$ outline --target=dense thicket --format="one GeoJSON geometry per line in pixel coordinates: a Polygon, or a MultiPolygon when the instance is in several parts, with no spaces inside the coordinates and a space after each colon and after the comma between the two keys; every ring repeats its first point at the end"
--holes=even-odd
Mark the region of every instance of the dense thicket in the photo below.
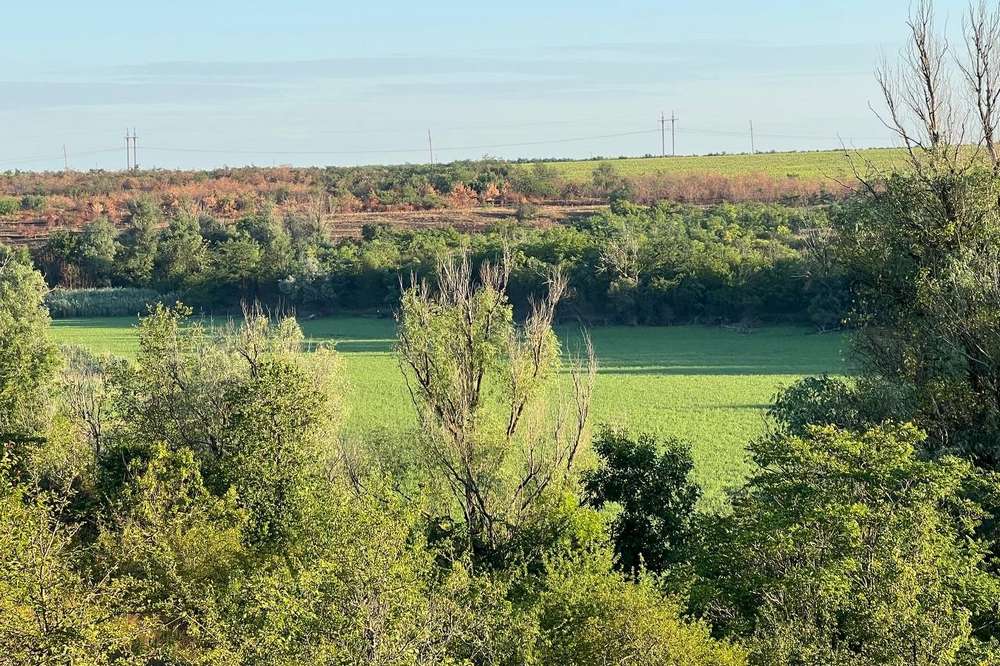
{"type": "MultiPolygon", "coordinates": [[[[529,297],[541,293],[549,270],[560,268],[570,287],[559,310],[563,316],[636,324],[667,324],[684,322],[801,321],[824,327],[838,327],[846,297],[840,276],[822,261],[830,226],[825,211],[749,204],[699,208],[666,203],[642,207],[618,200],[610,212],[564,226],[539,229],[508,223],[484,233],[466,234],[451,230],[408,231],[379,227],[366,228],[363,239],[333,242],[316,221],[299,217],[277,218],[268,208],[225,226],[210,218],[181,215],[162,221],[156,208],[137,206],[127,230],[119,234],[105,219],[90,223],[81,234],[57,233],[34,256],[51,285],[142,288],[175,293],[197,308],[212,310],[238,308],[241,302],[258,301],[304,313],[355,310],[391,311],[399,301],[401,278],[432,278],[439,259],[465,247],[476,265],[511,252],[511,274],[507,288],[517,310],[526,313],[529,297]]],[[[111,310],[129,294],[107,293],[107,304],[94,300],[96,310],[111,310]]]]}

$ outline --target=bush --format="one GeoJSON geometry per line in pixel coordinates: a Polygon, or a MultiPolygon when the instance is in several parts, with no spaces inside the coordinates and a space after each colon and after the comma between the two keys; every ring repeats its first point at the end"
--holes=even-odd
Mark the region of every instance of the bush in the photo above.
{"type": "Polygon", "coordinates": [[[522,203],[517,206],[515,214],[515,218],[519,221],[522,222],[536,219],[538,217],[540,210],[538,206],[530,203],[522,203]]]}
{"type": "Polygon", "coordinates": [[[59,288],[52,290],[46,297],[46,304],[52,317],[57,319],[62,318],[124,316],[134,316],[145,313],[150,305],[158,303],[169,303],[177,299],[175,295],[165,294],[149,289],[115,287],[110,288],[68,289],[59,288]]]}
{"type": "Polygon", "coordinates": [[[41,211],[46,207],[46,197],[41,195],[26,195],[21,198],[20,207],[22,210],[41,211]]]}
{"type": "Polygon", "coordinates": [[[0,215],[12,215],[17,212],[20,208],[19,202],[15,198],[9,197],[0,197],[0,215]]]}

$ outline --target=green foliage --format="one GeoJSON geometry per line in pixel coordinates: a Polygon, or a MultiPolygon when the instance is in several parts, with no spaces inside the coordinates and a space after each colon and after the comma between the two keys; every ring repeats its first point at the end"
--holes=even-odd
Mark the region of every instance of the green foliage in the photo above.
{"type": "Polygon", "coordinates": [[[18,200],[12,197],[2,196],[4,197],[0,197],[0,215],[12,215],[20,210],[20,204],[18,200]]]}
{"type": "Polygon", "coordinates": [[[780,434],[789,434],[802,437],[807,436],[812,425],[830,425],[854,431],[863,431],[888,421],[903,422],[913,410],[913,400],[906,390],[875,377],[860,377],[852,381],[824,376],[807,377],[784,389],[777,395],[768,415],[773,418],[780,434]]]}
{"type": "Polygon", "coordinates": [[[11,251],[0,244],[0,440],[35,436],[44,427],[50,404],[51,386],[58,361],[57,353],[48,336],[49,317],[43,303],[45,288],[41,275],[32,268],[26,256],[11,251]]]}
{"type": "MultiPolygon", "coordinates": [[[[746,442],[765,434],[764,414],[774,393],[809,374],[848,372],[842,356],[848,337],[838,334],[812,335],[808,329],[763,327],[748,334],[733,329],[700,326],[652,327],[607,326],[589,329],[599,364],[591,413],[592,422],[632,425],[691,442],[695,468],[692,477],[704,489],[703,508],[717,508],[724,504],[723,489],[742,483],[749,469],[744,453],[746,442]]],[[[396,332],[393,320],[368,317],[322,317],[300,321],[307,344],[334,343],[343,362],[344,382],[350,389],[345,395],[344,433],[365,441],[366,447],[394,451],[411,449],[409,431],[417,426],[417,418],[393,349],[396,332]]],[[[137,320],[130,318],[88,320],[54,320],[52,334],[57,342],[133,358],[138,348],[137,320]]],[[[561,349],[573,351],[583,344],[576,326],[556,327],[561,349]]],[[[216,318],[215,326],[225,326],[225,320],[216,318]]]]}
{"type": "Polygon", "coordinates": [[[116,656],[128,649],[133,637],[133,628],[120,607],[124,600],[121,590],[105,581],[91,582],[80,569],[84,554],[75,544],[76,527],[57,518],[62,502],[60,498],[42,494],[31,495],[22,487],[12,484],[10,461],[5,457],[0,460],[0,572],[0,649],[6,662],[16,664],[84,663],[94,665],[117,663],[116,656]]]}
{"type": "Polygon", "coordinates": [[[594,440],[594,449],[601,462],[599,467],[585,476],[584,483],[588,502],[600,508],[611,502],[621,507],[611,524],[611,533],[619,566],[629,573],[643,568],[653,572],[662,572],[687,558],[695,507],[701,495],[701,489],[690,480],[693,464],[690,445],[673,439],[659,445],[655,437],[644,433],[634,440],[625,430],[604,428],[594,440]]]}
{"type": "MultiPolygon", "coordinates": [[[[474,265],[496,260],[505,244],[511,249],[509,299],[520,316],[545,289],[544,275],[558,267],[567,276],[569,289],[563,309],[589,318],[631,324],[653,324],[776,321],[812,322],[823,328],[837,328],[847,306],[845,279],[837,269],[816,258],[826,256],[831,241],[825,211],[745,204],[701,208],[663,203],[648,207],[631,204],[629,192],[617,189],[611,212],[546,229],[506,223],[472,235],[448,229],[406,230],[367,224],[359,239],[332,240],[311,221],[292,217],[282,220],[266,208],[231,225],[179,213],[159,227],[157,210],[138,205],[129,227],[119,235],[105,218],[90,223],[81,234],[54,233],[34,257],[53,286],[127,286],[175,292],[202,310],[237,310],[242,302],[259,301],[280,309],[325,313],[344,309],[390,311],[400,298],[400,276],[432,279],[439,259],[467,247],[474,265]]],[[[534,203],[522,202],[514,216],[524,222],[536,214],[534,203]]]]}
{"type": "Polygon", "coordinates": [[[335,359],[330,351],[321,349],[307,357],[298,353],[302,335],[293,319],[273,325],[260,313],[249,313],[243,326],[216,338],[200,324],[184,321],[191,311],[179,305],[174,308],[157,307],[141,322],[138,363],[121,367],[111,379],[119,420],[118,442],[163,442],[174,451],[184,447],[194,451],[205,478],[216,493],[236,491],[240,507],[249,511],[247,535],[258,543],[293,551],[296,544],[305,546],[297,537],[304,527],[313,479],[334,454],[329,445],[338,412],[335,359]]]}
{"type": "Polygon", "coordinates": [[[45,209],[47,202],[46,197],[42,195],[35,195],[29,194],[21,197],[20,202],[20,207],[22,210],[41,211],[45,209]]]}
{"type": "Polygon", "coordinates": [[[632,582],[611,571],[609,557],[598,555],[554,563],[545,581],[546,587],[538,602],[539,625],[541,629],[539,659],[542,664],[595,664],[624,663],[656,666],[736,665],[745,663],[744,651],[735,646],[711,639],[708,626],[700,623],[687,623],[680,618],[683,608],[677,600],[664,596],[652,579],[644,576],[637,582],[632,582]]]}
{"type": "Polygon", "coordinates": [[[426,284],[413,286],[404,293],[400,310],[397,352],[420,420],[428,473],[449,486],[454,507],[444,507],[444,516],[459,511],[460,527],[477,561],[503,560],[510,535],[533,511],[535,505],[549,492],[559,492],[572,471],[586,428],[593,377],[574,376],[573,396],[560,399],[555,381],[561,363],[559,342],[552,328],[552,317],[566,284],[557,273],[551,277],[549,296],[536,306],[522,326],[515,325],[505,291],[509,265],[484,265],[476,282],[467,256],[442,266],[438,275],[438,290],[433,293],[426,284]],[[553,418],[561,400],[571,404],[572,416],[558,421],[550,434],[539,430],[537,425],[553,418]]]}
{"type": "Polygon", "coordinates": [[[144,630],[145,657],[189,664],[186,656],[201,653],[210,658],[226,645],[217,611],[218,596],[234,581],[239,581],[248,553],[240,542],[245,516],[238,508],[232,490],[221,497],[214,496],[204,484],[190,448],[171,453],[160,445],[149,453],[148,461],[136,461],[129,473],[133,480],[122,491],[94,547],[95,569],[114,581],[125,593],[118,612],[143,619],[137,630],[144,630]]]}
{"type": "Polygon", "coordinates": [[[996,616],[1000,582],[988,572],[986,544],[977,539],[976,529],[987,516],[979,505],[963,497],[969,489],[985,481],[994,495],[998,488],[995,479],[980,479],[969,464],[954,458],[922,462],[915,453],[923,435],[911,425],[879,427],[859,435],[829,427],[811,429],[806,437],[775,437],[751,444],[751,453],[760,470],[732,497],[733,515],[712,518],[702,526],[706,534],[695,592],[696,603],[729,635],[748,635],[754,663],[905,663],[956,664],[966,651],[979,648],[974,632],[989,627],[996,616]]]}
{"type": "Polygon", "coordinates": [[[119,250],[119,246],[116,240],[117,232],[111,222],[102,217],[87,224],[80,235],[76,250],[78,254],[80,267],[84,274],[88,276],[92,284],[99,285],[106,285],[110,282],[114,269],[115,258],[119,250]]]}
{"type": "Polygon", "coordinates": [[[857,348],[869,371],[912,392],[916,405],[911,417],[929,434],[928,447],[935,451],[956,451],[990,468],[1000,465],[1000,394],[997,390],[1000,373],[1000,332],[995,324],[1000,316],[1000,293],[993,277],[1000,262],[1000,214],[995,204],[1000,187],[1000,180],[991,172],[973,168],[960,174],[893,175],[880,184],[878,191],[846,209],[837,222],[842,231],[840,251],[855,284],[856,297],[852,320],[860,329],[857,348]]]}

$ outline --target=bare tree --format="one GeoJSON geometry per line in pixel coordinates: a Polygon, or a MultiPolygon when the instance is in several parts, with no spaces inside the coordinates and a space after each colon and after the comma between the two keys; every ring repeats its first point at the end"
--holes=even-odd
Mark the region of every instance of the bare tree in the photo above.
{"type": "Polygon", "coordinates": [[[963,75],[975,105],[981,132],[981,140],[996,172],[1000,161],[996,141],[996,135],[1000,110],[1000,32],[1000,8],[989,9],[985,0],[981,0],[975,5],[970,3],[968,13],[963,22],[965,44],[966,48],[965,61],[959,60],[958,65],[963,75]]]}
{"type": "Polygon", "coordinates": [[[898,65],[892,66],[885,62],[876,70],[876,77],[886,105],[887,115],[877,114],[884,124],[899,137],[908,153],[911,164],[918,174],[929,177],[934,172],[948,171],[955,172],[962,170],[961,148],[965,135],[964,120],[957,108],[953,84],[949,71],[949,46],[947,40],[937,32],[934,10],[930,0],[920,0],[908,22],[910,38],[898,65]]]}
{"type": "Polygon", "coordinates": [[[938,29],[931,0],[919,0],[908,21],[909,39],[897,66],[885,62],[875,71],[885,104],[885,113],[876,115],[902,142],[915,173],[930,183],[938,175],[960,175],[981,164],[984,152],[995,172],[1000,171],[1000,149],[997,145],[1000,122],[1000,7],[991,8],[986,0],[971,1],[963,21],[963,50],[953,54],[944,33],[938,29]]]}

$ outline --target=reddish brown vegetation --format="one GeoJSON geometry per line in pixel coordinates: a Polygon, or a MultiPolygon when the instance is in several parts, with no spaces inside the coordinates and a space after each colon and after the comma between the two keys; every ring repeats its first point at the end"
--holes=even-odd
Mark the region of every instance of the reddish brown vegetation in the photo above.
{"type": "MultiPolygon", "coordinates": [[[[101,215],[119,224],[127,219],[129,202],[138,198],[148,199],[168,217],[183,212],[232,221],[265,205],[273,206],[277,215],[305,215],[325,218],[353,229],[354,214],[384,214],[398,223],[420,223],[432,218],[437,225],[451,220],[457,227],[470,224],[464,211],[475,211],[473,227],[481,222],[486,209],[495,208],[488,216],[513,215],[512,207],[528,201],[549,207],[587,205],[606,200],[608,192],[591,183],[572,183],[550,175],[548,196],[531,195],[518,191],[517,166],[485,167],[468,181],[469,174],[443,164],[436,173],[433,167],[372,167],[349,169],[291,168],[287,167],[226,169],[213,171],[86,172],[12,173],[0,174],[0,196],[18,199],[26,195],[42,195],[45,204],[38,208],[29,207],[0,219],[0,242],[33,244],[41,241],[57,228],[77,229],[101,215]]],[[[813,203],[847,196],[851,191],[830,181],[752,174],[729,176],[710,173],[684,174],[649,174],[621,179],[638,203],[667,199],[694,204],[749,201],[813,203]]]]}

